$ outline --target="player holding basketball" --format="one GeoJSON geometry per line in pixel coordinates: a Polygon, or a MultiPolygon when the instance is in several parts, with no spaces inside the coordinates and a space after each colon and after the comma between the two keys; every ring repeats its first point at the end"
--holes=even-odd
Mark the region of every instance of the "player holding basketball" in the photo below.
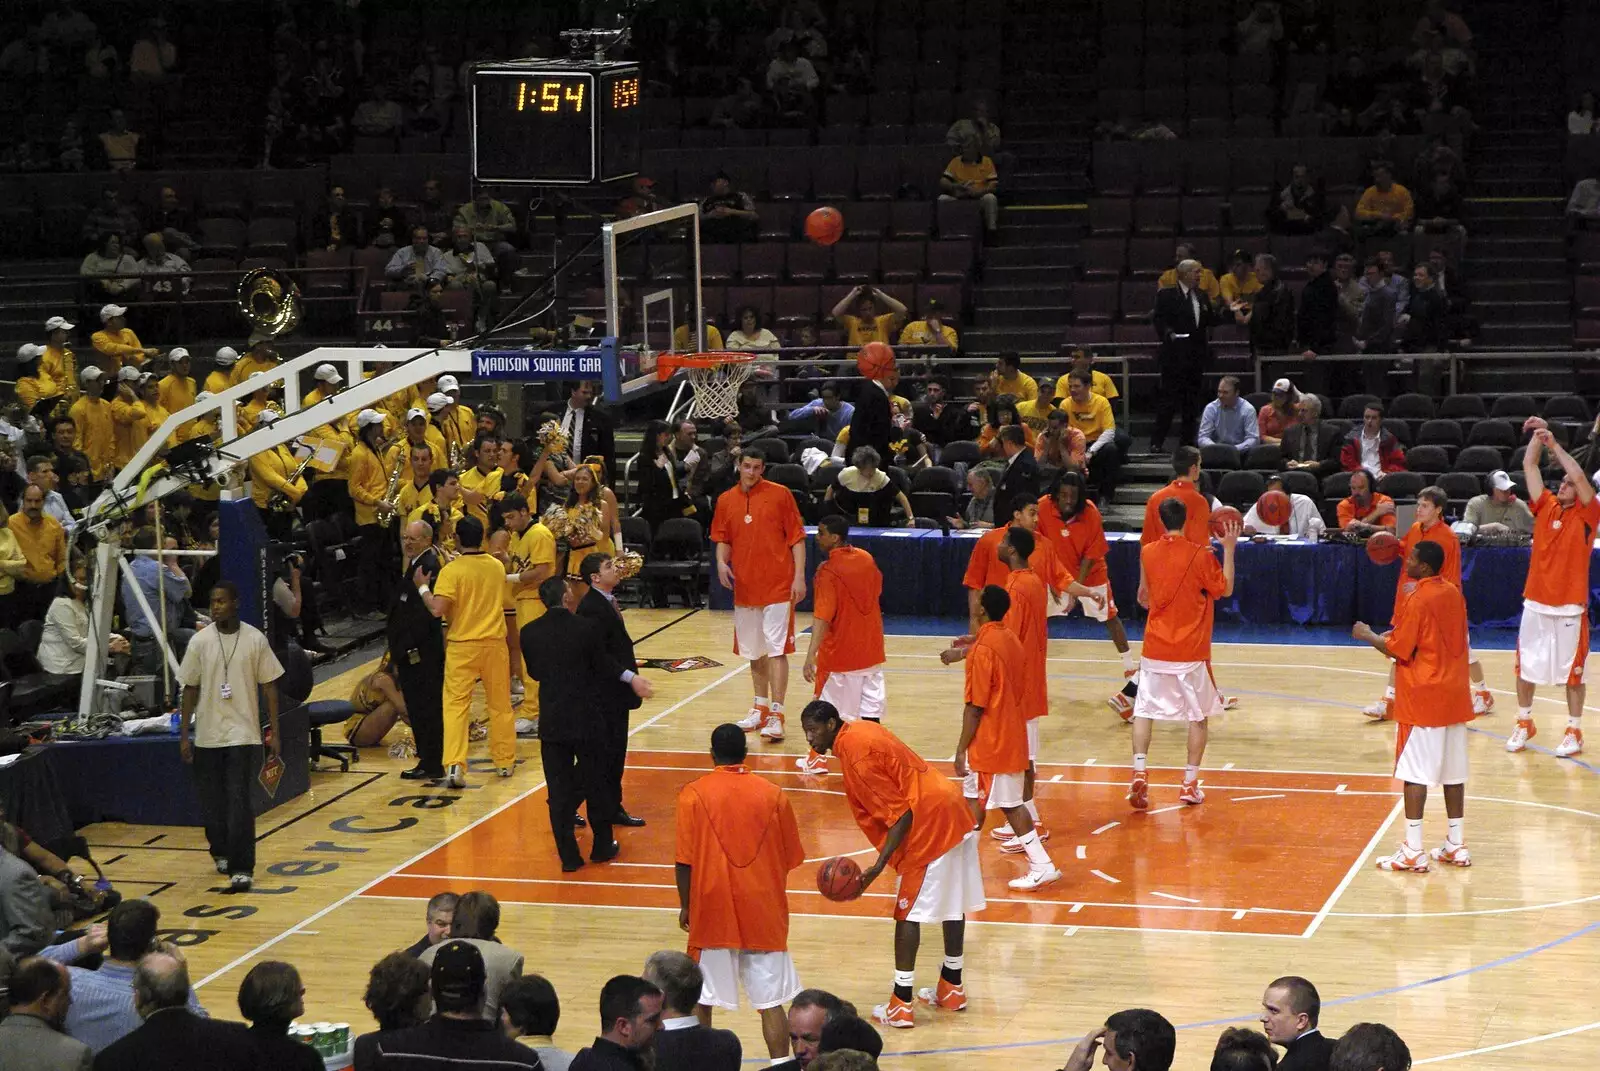
{"type": "MultiPolygon", "coordinates": [[[[955,772],[964,778],[963,791],[979,830],[987,810],[1002,810],[1015,840],[1029,862],[1029,873],[1008,883],[1011,888],[1029,892],[1060,879],[1026,804],[1025,788],[1031,766],[1027,687],[1031,678],[1030,657],[1018,635],[1003,623],[1012,607],[1010,595],[1000,587],[988,586],[980,593],[979,628],[974,641],[963,649],[953,648],[942,656],[947,663],[959,658],[965,661],[964,713],[954,759],[955,772]]],[[[1019,561],[1024,542],[1007,542],[1007,552],[1019,561]]],[[[1037,605],[1024,612],[1038,612],[1037,605]]]]}
{"type": "MultiPolygon", "coordinates": [[[[1132,652],[1112,596],[1106,565],[1109,552],[1100,511],[1087,494],[1087,484],[1082,474],[1072,469],[1063,472],[1052,491],[1038,501],[1038,521],[1034,533],[1053,548],[1064,570],[1077,576],[1088,592],[1079,598],[1086,617],[1104,622],[1109,636],[1120,656],[1125,682],[1123,689],[1106,702],[1124,721],[1130,720],[1137,689],[1138,662],[1132,652]]],[[[1069,589],[1060,612],[1070,613],[1075,600],[1069,589]]]]}
{"type": "Polygon", "coordinates": [[[1149,608],[1140,662],[1138,696],[1133,709],[1133,776],[1127,799],[1138,810],[1148,809],[1147,755],[1154,720],[1187,722],[1187,762],[1179,801],[1195,806],[1205,801],[1198,779],[1208,735],[1208,719],[1225,709],[1210,669],[1215,600],[1232,594],[1235,574],[1235,549],[1240,530],[1239,522],[1227,522],[1222,537],[1223,560],[1219,566],[1207,541],[1199,546],[1185,533],[1189,510],[1181,497],[1170,496],[1159,505],[1158,516],[1166,535],[1141,550],[1141,602],[1149,608]]]}
{"type": "MultiPolygon", "coordinates": [[[[1449,497],[1442,488],[1431,486],[1418,491],[1415,521],[1401,541],[1399,557],[1408,561],[1412,547],[1423,540],[1439,543],[1445,556],[1439,575],[1463,592],[1459,539],[1444,518],[1449,497]]],[[[1485,715],[1493,709],[1494,699],[1486,685],[1481,664],[1471,648],[1469,634],[1468,645],[1469,672],[1472,683],[1472,707],[1475,715],[1485,715]]],[[[1396,691],[1394,670],[1391,666],[1389,682],[1382,698],[1363,708],[1363,713],[1377,720],[1386,720],[1392,717],[1396,691]]],[[[1401,603],[1412,586],[1403,569],[1397,584],[1395,614],[1399,613],[1401,603]]]]}
{"type": "MultiPolygon", "coordinates": [[[[815,684],[815,696],[832,704],[846,722],[861,718],[880,722],[886,707],[884,634],[880,601],[883,578],[871,554],[849,544],[850,523],[842,516],[824,517],[817,526],[817,546],[826,559],[813,576],[813,620],[810,643],[803,667],[804,679],[815,684]]],[[[814,751],[795,762],[803,773],[819,775],[827,773],[827,761],[814,751]]]]}
{"type": "Polygon", "coordinates": [[[734,724],[722,724],[711,735],[712,772],[686,785],[678,795],[676,814],[676,883],[680,901],[679,926],[689,934],[689,954],[697,960],[705,977],[699,1003],[706,1026],[715,1007],[738,1010],[740,986],[761,1017],[763,1037],[774,1063],[788,1055],[788,1019],[783,1006],[803,989],[787,948],[789,919],[786,885],[789,872],[805,861],[795,816],[786,795],[772,782],[749,772],[745,734],[734,724]]]}
{"type": "Polygon", "coordinates": [[[1469,682],[1466,602],[1460,590],[1441,574],[1447,562],[1447,549],[1435,540],[1420,540],[1412,546],[1403,569],[1410,589],[1397,607],[1393,631],[1379,636],[1366,623],[1356,622],[1351,636],[1371,645],[1394,662],[1396,689],[1393,719],[1398,726],[1394,777],[1404,781],[1405,843],[1391,856],[1376,863],[1381,870],[1427,872],[1429,855],[1423,850],[1422,827],[1428,786],[1443,785],[1449,832],[1442,846],[1430,852],[1433,859],[1455,866],[1471,866],[1470,855],[1464,843],[1464,804],[1468,762],[1466,725],[1475,716],[1469,682]]]}
{"type": "Polygon", "coordinates": [[[1586,689],[1583,677],[1589,645],[1587,613],[1589,561],[1600,517],[1600,506],[1593,486],[1573,458],[1555,441],[1547,428],[1536,430],[1524,456],[1524,470],[1535,527],[1517,646],[1517,724],[1506,744],[1507,752],[1521,752],[1536,731],[1531,714],[1536,685],[1565,685],[1568,710],[1568,725],[1555,753],[1559,758],[1578,754],[1584,749],[1581,722],[1586,689]],[[1557,493],[1547,491],[1540,470],[1540,453],[1548,449],[1565,472],[1557,493]]]}
{"type": "Polygon", "coordinates": [[[734,591],[734,653],[749,660],[754,696],[749,714],[737,724],[746,732],[759,730],[763,741],[778,742],[784,738],[784,705],[789,673],[788,654],[794,651],[794,605],[805,598],[805,535],[800,514],[788,487],[763,479],[765,456],[757,449],[747,449],[739,459],[739,482],[718,498],[709,534],[716,545],[716,566],[720,582],[734,591]]]}
{"type": "Polygon", "coordinates": [[[986,907],[975,830],[959,789],[883,726],[866,720],[843,722],[837,709],[825,700],[814,700],[802,711],[802,726],[811,748],[819,754],[836,753],[840,759],[845,794],[858,827],[880,853],[876,861],[861,872],[863,892],[890,865],[899,875],[895,905],[894,986],[890,1001],[873,1009],[874,1019],[890,1027],[914,1028],[912,997],[921,923],[942,923],[944,958],[937,988],[922,988],[917,995],[924,1004],[959,1012],[966,1008],[963,970],[965,915],[986,907]]]}

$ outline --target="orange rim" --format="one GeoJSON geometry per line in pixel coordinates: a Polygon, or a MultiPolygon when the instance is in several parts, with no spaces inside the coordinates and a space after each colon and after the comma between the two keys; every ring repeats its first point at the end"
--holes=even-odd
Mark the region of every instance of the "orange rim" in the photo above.
{"type": "Polygon", "coordinates": [[[662,353],[657,358],[656,372],[658,379],[664,381],[679,370],[711,368],[731,364],[741,364],[753,361],[758,356],[754,353],[736,351],[709,351],[693,353],[662,353]]]}

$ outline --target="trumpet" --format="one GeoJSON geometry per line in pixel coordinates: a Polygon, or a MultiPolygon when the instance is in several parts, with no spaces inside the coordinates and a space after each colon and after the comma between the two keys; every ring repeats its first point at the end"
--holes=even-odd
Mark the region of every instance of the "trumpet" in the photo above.
{"type": "MultiPolygon", "coordinates": [[[[297,506],[283,491],[274,491],[269,497],[267,504],[267,509],[274,512],[289,514],[295,512],[297,506]]],[[[300,481],[315,456],[315,451],[311,450],[293,472],[286,476],[286,482],[291,485],[300,481]]],[[[295,445],[302,445],[299,440],[295,440],[295,445]]]]}

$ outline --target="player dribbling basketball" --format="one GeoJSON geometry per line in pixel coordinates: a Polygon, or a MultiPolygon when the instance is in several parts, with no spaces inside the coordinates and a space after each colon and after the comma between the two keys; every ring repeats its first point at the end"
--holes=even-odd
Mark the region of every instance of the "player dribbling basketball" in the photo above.
{"type": "MultiPolygon", "coordinates": [[[[811,639],[803,669],[804,679],[815,684],[815,697],[832,703],[846,723],[860,718],[881,722],[886,706],[884,634],[880,600],[883,578],[871,554],[848,543],[850,524],[842,515],[822,518],[817,527],[817,544],[825,559],[813,575],[813,619],[811,639]]],[[[804,774],[826,774],[827,761],[813,750],[795,763],[804,774]]]]}

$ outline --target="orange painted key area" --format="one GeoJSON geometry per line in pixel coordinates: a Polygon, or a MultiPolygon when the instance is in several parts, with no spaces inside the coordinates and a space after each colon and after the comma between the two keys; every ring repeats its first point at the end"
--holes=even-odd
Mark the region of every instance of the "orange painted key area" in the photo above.
{"type": "MultiPolygon", "coordinates": [[[[1386,777],[1207,769],[1202,779],[1207,801],[1195,808],[1177,803],[1182,771],[1152,769],[1149,812],[1134,812],[1125,801],[1127,768],[1040,763],[1036,799],[1051,837],[1045,844],[1064,878],[1034,894],[1012,892],[1005,883],[1027,870],[1024,856],[1002,854],[987,830],[1003,819],[991,814],[979,845],[989,902],[978,921],[1044,926],[1217,932],[1308,937],[1375,835],[1398,805],[1398,784],[1386,777]]],[[[442,890],[483,889],[507,903],[676,909],[673,821],[677,791],[709,768],[704,754],[636,750],[630,754],[625,783],[627,807],[650,823],[641,829],[617,829],[622,853],[616,861],[562,874],[553,844],[543,786],[367,890],[366,895],[425,899],[442,890]]],[[[895,888],[888,873],[858,901],[834,904],[816,892],[815,865],[832,855],[851,854],[863,862],[875,856],[851,818],[837,775],[824,778],[799,775],[790,757],[751,755],[749,765],[789,792],[809,860],[790,879],[791,910],[800,915],[889,917],[895,888]]],[[[588,833],[579,830],[580,845],[589,850],[588,833]]]]}

